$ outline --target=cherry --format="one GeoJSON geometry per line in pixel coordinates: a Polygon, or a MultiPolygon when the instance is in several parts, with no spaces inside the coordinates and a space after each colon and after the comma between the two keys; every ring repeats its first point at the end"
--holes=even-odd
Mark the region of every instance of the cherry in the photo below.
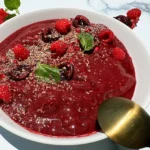
{"type": "Polygon", "coordinates": [[[74,67],[72,63],[64,63],[59,66],[59,67],[61,75],[62,80],[71,80],[73,76],[74,72],[74,67]]]}
{"type": "Polygon", "coordinates": [[[83,27],[91,25],[90,24],[89,20],[84,16],[80,15],[77,15],[73,21],[72,23],[74,27],[83,27]]]}
{"type": "Polygon", "coordinates": [[[121,22],[130,27],[132,26],[132,23],[130,18],[123,15],[121,15],[114,17],[114,18],[121,22]]]}
{"type": "Polygon", "coordinates": [[[27,77],[28,77],[30,73],[32,70],[31,66],[27,65],[20,65],[18,66],[10,72],[9,73],[10,78],[13,80],[18,81],[23,80],[27,77]]]}
{"type": "Polygon", "coordinates": [[[43,29],[42,36],[42,40],[46,43],[50,43],[50,42],[58,40],[61,36],[61,34],[56,31],[56,30],[48,28],[47,27],[44,31],[43,29]]]}

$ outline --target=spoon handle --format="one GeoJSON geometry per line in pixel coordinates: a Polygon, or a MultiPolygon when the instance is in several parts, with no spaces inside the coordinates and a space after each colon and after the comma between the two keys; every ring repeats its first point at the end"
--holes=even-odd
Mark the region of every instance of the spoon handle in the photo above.
{"type": "MultiPolygon", "coordinates": [[[[149,134],[148,144],[147,148],[148,146],[150,149],[150,131],[149,129],[148,134],[149,134]]],[[[149,127],[150,129],[150,115],[149,117],[149,127]]]]}

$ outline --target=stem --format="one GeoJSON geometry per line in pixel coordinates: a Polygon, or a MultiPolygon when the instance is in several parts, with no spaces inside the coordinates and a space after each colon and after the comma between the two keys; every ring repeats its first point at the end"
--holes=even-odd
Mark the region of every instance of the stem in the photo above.
{"type": "Polygon", "coordinates": [[[8,10],[8,8],[5,8],[6,13],[8,10]]]}
{"type": "Polygon", "coordinates": [[[20,15],[20,13],[18,9],[14,10],[16,11],[16,13],[20,15]]]}

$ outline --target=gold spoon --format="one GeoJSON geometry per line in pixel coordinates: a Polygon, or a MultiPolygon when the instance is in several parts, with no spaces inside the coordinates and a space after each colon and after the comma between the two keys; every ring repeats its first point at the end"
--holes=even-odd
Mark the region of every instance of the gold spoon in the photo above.
{"type": "Polygon", "coordinates": [[[104,133],[111,139],[115,142],[125,147],[130,148],[136,149],[139,148],[150,147],[150,118],[146,111],[144,109],[134,102],[128,99],[119,97],[116,97],[108,99],[101,104],[98,111],[98,121],[104,133]]]}

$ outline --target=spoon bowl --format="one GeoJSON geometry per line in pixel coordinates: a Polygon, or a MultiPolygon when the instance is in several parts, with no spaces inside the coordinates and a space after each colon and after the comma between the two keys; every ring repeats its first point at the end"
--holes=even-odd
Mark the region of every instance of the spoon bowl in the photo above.
{"type": "Polygon", "coordinates": [[[150,129],[149,131],[150,125],[150,117],[144,109],[134,102],[128,99],[119,97],[115,97],[106,100],[100,105],[98,113],[98,121],[104,133],[111,139],[115,142],[125,147],[130,148],[141,148],[150,146],[150,129]]]}

